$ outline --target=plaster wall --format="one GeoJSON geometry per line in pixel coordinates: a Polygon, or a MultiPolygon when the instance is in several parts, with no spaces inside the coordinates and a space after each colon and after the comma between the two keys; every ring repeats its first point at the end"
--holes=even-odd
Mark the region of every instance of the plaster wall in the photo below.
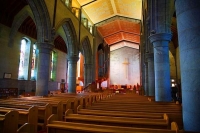
{"type": "MultiPolygon", "coordinates": [[[[3,88],[18,88],[19,90],[19,94],[20,94],[25,91],[26,92],[36,91],[35,90],[36,86],[36,82],[34,80],[30,80],[30,71],[28,80],[18,80],[19,56],[20,58],[20,42],[23,37],[27,37],[31,42],[32,45],[34,42],[35,44],[36,40],[18,32],[15,37],[13,46],[9,47],[8,44],[10,29],[10,28],[1,24],[0,25],[0,47],[1,45],[0,52],[0,87],[3,88]],[[3,79],[4,72],[5,73],[11,73],[11,79],[3,79]]],[[[54,90],[58,88],[58,85],[62,78],[66,80],[67,60],[66,58],[67,54],[60,51],[56,49],[53,50],[56,51],[57,55],[56,70],[56,77],[55,81],[49,81],[49,90],[54,90]]],[[[31,67],[29,62],[29,64],[29,71],[31,67]]]]}
{"type": "MultiPolygon", "coordinates": [[[[3,74],[6,73],[11,73],[12,75],[12,79],[18,79],[18,69],[19,65],[20,49],[20,42],[23,37],[27,37],[26,36],[18,32],[15,37],[14,40],[15,40],[13,46],[9,47],[8,44],[10,30],[11,29],[5,26],[0,24],[0,47],[1,45],[0,54],[0,78],[3,78],[3,74]]],[[[28,38],[31,42],[32,45],[35,41],[35,40],[29,37],[28,38]]],[[[30,68],[30,63],[29,66],[30,68]]]]}
{"type": "MultiPolygon", "coordinates": [[[[78,36],[79,34],[79,22],[78,18],[73,15],[73,14],[65,5],[61,0],[58,0],[57,2],[57,6],[55,22],[55,25],[58,29],[59,27],[57,26],[60,26],[61,22],[65,19],[71,19],[72,22],[74,26],[76,33],[78,42],[79,40],[78,36]]],[[[80,36],[80,41],[84,39],[85,36],[89,36],[88,37],[90,41],[91,47],[93,47],[93,35],[88,31],[90,30],[86,29],[83,25],[81,25],[80,36]]],[[[50,16],[51,22],[53,22],[53,16],[54,6],[54,2],[49,2],[49,0],[45,0],[45,2],[47,6],[48,11],[50,16]]]]}
{"type": "Polygon", "coordinates": [[[56,71],[56,80],[57,82],[61,82],[61,79],[65,79],[66,82],[67,68],[67,57],[66,53],[60,51],[56,49],[55,50],[57,54],[57,58],[56,71]]]}
{"type": "Polygon", "coordinates": [[[131,85],[135,85],[138,83],[140,83],[140,76],[139,59],[139,50],[137,49],[132,48],[128,47],[124,47],[113,51],[111,51],[110,56],[110,84],[113,85],[124,85],[128,84],[131,85]],[[125,61],[125,59],[128,63],[127,65],[123,64],[125,61]]]}

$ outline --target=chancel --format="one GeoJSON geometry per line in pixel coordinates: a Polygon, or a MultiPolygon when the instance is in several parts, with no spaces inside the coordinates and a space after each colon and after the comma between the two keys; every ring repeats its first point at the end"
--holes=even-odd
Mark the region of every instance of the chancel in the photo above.
{"type": "Polygon", "coordinates": [[[123,63],[125,66],[125,73],[124,71],[125,75],[125,78],[128,79],[129,69],[128,68],[129,62],[128,58],[125,58],[124,62],[123,63]]]}
{"type": "Polygon", "coordinates": [[[200,38],[199,34],[200,28],[200,0],[5,0],[0,2],[0,107],[0,133],[21,133],[25,132],[34,133],[59,133],[68,132],[72,133],[83,132],[125,132],[168,133],[195,133],[200,132],[200,104],[199,100],[200,84],[200,69],[199,65],[200,59],[200,38]]]}

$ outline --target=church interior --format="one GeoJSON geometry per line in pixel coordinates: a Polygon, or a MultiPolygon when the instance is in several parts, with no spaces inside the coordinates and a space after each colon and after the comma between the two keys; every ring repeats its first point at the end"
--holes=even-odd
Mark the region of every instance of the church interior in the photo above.
{"type": "Polygon", "coordinates": [[[100,133],[145,133],[200,133],[200,101],[200,79],[200,69],[199,65],[200,61],[200,1],[198,0],[5,0],[0,2],[0,116],[0,133],[91,133],[97,132],[100,133]]]}

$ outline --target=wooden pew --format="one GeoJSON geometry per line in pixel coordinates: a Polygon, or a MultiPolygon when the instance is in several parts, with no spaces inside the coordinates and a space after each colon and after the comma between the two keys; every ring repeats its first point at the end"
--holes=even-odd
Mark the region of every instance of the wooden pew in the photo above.
{"type": "Polygon", "coordinates": [[[62,112],[64,112],[63,109],[63,105],[62,101],[55,100],[51,99],[53,100],[46,100],[42,99],[42,100],[38,98],[37,100],[37,98],[33,99],[30,97],[26,97],[28,98],[20,98],[10,99],[3,102],[8,103],[17,104],[32,105],[39,106],[43,106],[47,104],[50,104],[52,108],[51,110],[53,111],[50,113],[58,114],[59,118],[59,120],[63,120],[63,117],[62,112]]]}
{"type": "Polygon", "coordinates": [[[163,119],[156,119],[142,118],[138,118],[120,117],[102,116],[88,115],[72,114],[72,109],[71,111],[70,109],[66,111],[65,116],[65,121],[70,122],[76,122],[92,124],[107,125],[121,126],[130,127],[130,126],[134,127],[151,128],[158,128],[165,129],[169,128],[169,122],[167,114],[165,114],[163,115],[163,119]]]}
{"type": "MultiPolygon", "coordinates": [[[[38,118],[38,123],[37,125],[43,128],[45,128],[45,125],[46,127],[48,117],[52,114],[52,109],[51,105],[47,103],[47,104],[36,106],[38,108],[38,114],[36,118],[38,118]]],[[[1,102],[0,106],[2,107],[9,108],[24,109],[28,110],[31,106],[35,106],[34,104],[25,105],[23,104],[15,104],[9,103],[11,104],[7,103],[3,104],[1,102]]]]}
{"type": "Polygon", "coordinates": [[[126,127],[116,126],[100,125],[92,124],[80,123],[66,122],[58,121],[57,116],[54,114],[49,117],[47,127],[47,132],[50,133],[80,133],[78,132],[85,133],[95,133],[93,132],[102,133],[122,133],[126,132],[127,133],[160,133],[178,133],[179,131],[179,130],[176,123],[174,122],[171,123],[171,130],[169,129],[158,129],[144,128],[126,127]]]}
{"type": "Polygon", "coordinates": [[[138,112],[131,112],[115,111],[96,110],[88,109],[82,109],[81,105],[79,105],[77,109],[77,113],[79,114],[88,115],[106,116],[122,117],[138,118],[144,118],[159,119],[163,119],[163,114],[165,113],[154,113],[138,112]]]}
{"type": "Polygon", "coordinates": [[[88,102],[90,106],[91,105],[93,101],[91,101],[95,99],[90,95],[82,94],[75,94],[61,93],[63,94],[57,94],[52,96],[55,97],[62,97],[73,98],[77,98],[79,103],[77,104],[82,105],[84,106],[82,107],[85,107],[87,103],[88,105],[88,102]]]}
{"type": "Polygon", "coordinates": [[[13,110],[14,111],[10,111],[4,114],[5,113],[0,113],[0,132],[3,133],[15,133],[17,131],[18,127],[18,120],[19,116],[18,112],[13,110]]]}
{"type": "Polygon", "coordinates": [[[169,117],[170,122],[175,121],[176,121],[181,128],[181,130],[183,126],[182,117],[182,107],[178,105],[177,105],[173,102],[149,102],[145,96],[141,96],[132,94],[117,94],[112,97],[108,99],[104,100],[102,100],[93,104],[92,104],[91,108],[89,107],[86,108],[88,109],[92,109],[93,111],[95,107],[95,110],[110,111],[119,111],[117,108],[124,108],[120,111],[126,112],[132,112],[136,113],[141,112],[146,112],[146,110],[150,110],[146,113],[157,113],[155,112],[163,113],[167,113],[167,114],[169,117]],[[96,108],[98,106],[102,105],[101,106],[103,106],[100,108],[96,108]],[[112,109],[109,108],[113,108],[114,105],[115,106],[117,106],[112,109]],[[154,110],[160,110],[158,111],[154,112],[156,111],[154,110]],[[104,109],[101,109],[102,108],[104,109]]]}
{"type": "Polygon", "coordinates": [[[157,113],[164,113],[162,112],[169,113],[181,113],[182,111],[178,109],[165,109],[167,108],[163,109],[162,107],[160,108],[141,108],[127,107],[128,108],[124,107],[115,107],[111,105],[109,106],[96,106],[98,107],[94,106],[91,106],[86,109],[100,110],[115,111],[122,111],[133,112],[131,111],[138,112],[142,112],[157,113]]]}
{"type": "MultiPolygon", "coordinates": [[[[34,96],[36,97],[25,97],[21,99],[25,100],[36,101],[45,102],[51,104],[55,103],[56,102],[62,102],[62,106],[63,104],[62,109],[64,113],[67,109],[71,109],[76,110],[76,109],[78,105],[78,99],[73,97],[62,97],[64,96],[56,97],[52,96],[48,97],[34,96]]],[[[82,100],[81,97],[80,100],[82,100]]]]}
{"type": "Polygon", "coordinates": [[[34,131],[37,131],[37,127],[38,121],[37,116],[38,118],[38,108],[34,106],[29,107],[31,108],[25,109],[12,108],[4,107],[0,107],[0,113],[7,113],[13,110],[18,112],[18,117],[19,115],[17,122],[18,120],[18,125],[22,125],[28,122],[29,123],[33,125],[34,125],[35,129],[34,127],[34,131]]]}
{"type": "Polygon", "coordinates": [[[120,111],[118,110],[125,112],[133,112],[137,113],[137,112],[156,113],[167,113],[167,114],[169,117],[169,121],[171,122],[176,121],[181,130],[183,127],[182,112],[182,108],[181,106],[176,104],[173,102],[153,102],[155,101],[150,102],[146,99],[148,98],[144,96],[141,96],[132,94],[120,95],[116,94],[116,95],[112,97],[109,99],[100,101],[87,108],[87,109],[107,111],[120,111]],[[113,107],[114,106],[116,107],[113,107]]]}

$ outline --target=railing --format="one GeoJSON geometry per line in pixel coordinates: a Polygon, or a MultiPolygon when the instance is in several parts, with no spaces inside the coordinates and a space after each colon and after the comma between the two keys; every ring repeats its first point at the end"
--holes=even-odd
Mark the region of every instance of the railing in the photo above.
{"type": "MultiPolygon", "coordinates": [[[[68,9],[69,9],[76,18],[80,19],[80,8],[70,6],[72,5],[72,1],[70,0],[61,0],[63,3],[67,8],[68,9]]],[[[93,34],[93,26],[88,24],[88,19],[86,18],[81,18],[81,20],[79,20],[90,33],[93,34]]]]}
{"type": "Polygon", "coordinates": [[[82,89],[86,92],[95,92],[97,90],[96,83],[91,83],[89,84],[85,87],[82,89]]]}

